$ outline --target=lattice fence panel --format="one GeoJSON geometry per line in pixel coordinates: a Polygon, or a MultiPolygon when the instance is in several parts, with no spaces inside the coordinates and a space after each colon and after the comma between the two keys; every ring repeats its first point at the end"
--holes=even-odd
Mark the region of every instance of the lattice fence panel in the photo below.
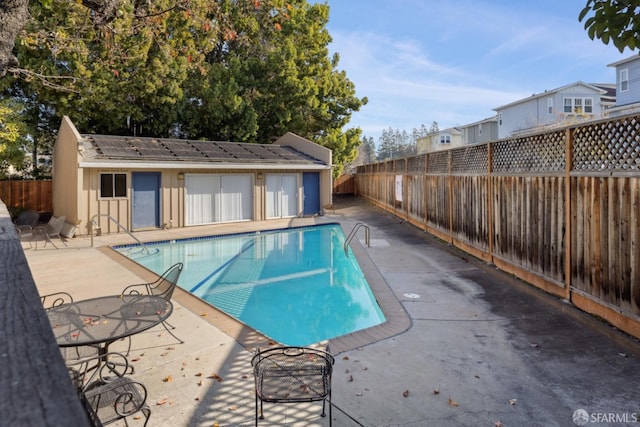
{"type": "Polygon", "coordinates": [[[487,173],[488,169],[488,145],[484,144],[483,145],[473,146],[452,150],[452,172],[457,173],[487,173]]]}
{"type": "Polygon", "coordinates": [[[628,116],[604,122],[577,127],[574,132],[573,161],[573,169],[579,171],[611,170],[636,171],[640,169],[640,116],[628,116]]]}
{"type": "Polygon", "coordinates": [[[402,159],[398,159],[394,161],[394,167],[393,171],[396,173],[404,173],[405,171],[405,167],[406,161],[403,157],[402,159]]]}
{"type": "Polygon", "coordinates": [[[565,151],[565,131],[558,131],[548,133],[540,134],[498,142],[493,145],[493,172],[498,173],[554,172],[563,172],[566,166],[565,151]]]}
{"type": "Polygon", "coordinates": [[[426,167],[426,155],[417,155],[419,156],[414,156],[407,159],[408,163],[407,169],[409,174],[424,174],[426,167]]]}
{"type": "Polygon", "coordinates": [[[427,173],[449,173],[449,155],[448,151],[442,151],[428,154],[428,160],[427,173]]]}

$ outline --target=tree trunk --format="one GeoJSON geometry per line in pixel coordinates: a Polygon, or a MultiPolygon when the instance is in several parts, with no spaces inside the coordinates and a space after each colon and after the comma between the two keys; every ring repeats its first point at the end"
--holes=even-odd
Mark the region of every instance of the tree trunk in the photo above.
{"type": "Polygon", "coordinates": [[[19,32],[28,20],[30,15],[27,8],[28,0],[3,0],[0,4],[0,77],[4,76],[9,68],[18,67],[18,61],[12,51],[15,44],[15,40],[19,32]]]}

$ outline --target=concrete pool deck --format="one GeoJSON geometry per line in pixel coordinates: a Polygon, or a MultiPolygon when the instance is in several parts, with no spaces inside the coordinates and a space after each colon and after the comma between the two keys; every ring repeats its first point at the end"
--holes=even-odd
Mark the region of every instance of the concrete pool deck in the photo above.
{"type": "MultiPolygon", "coordinates": [[[[333,426],[571,426],[574,413],[583,408],[592,421],[610,420],[629,421],[640,417],[640,362],[639,343],[554,297],[542,293],[486,264],[457,251],[395,217],[354,198],[336,199],[336,205],[324,217],[199,227],[134,233],[142,241],[159,240],[338,221],[347,234],[360,221],[371,230],[371,247],[364,246],[362,231],[351,244],[389,323],[329,342],[336,359],[333,377],[333,426]]],[[[253,380],[250,362],[255,347],[273,344],[264,337],[181,291],[174,296],[175,310],[170,320],[185,343],[180,345],[160,327],[133,337],[130,358],[136,369],[134,376],[147,386],[151,415],[149,426],[241,426],[254,424],[253,380]]],[[[76,299],[118,293],[128,284],[147,281],[152,274],[108,249],[108,245],[133,242],[127,234],[96,236],[93,247],[89,238],[74,238],[65,246],[31,249],[22,244],[40,294],[66,290],[76,299]]],[[[261,426],[327,426],[329,419],[320,417],[320,404],[265,404],[261,426]]],[[[126,342],[114,343],[111,350],[126,350],[126,342]]],[[[606,422],[585,425],[628,425],[628,422],[606,422]]],[[[131,419],[129,425],[142,425],[142,420],[131,419]]]]}

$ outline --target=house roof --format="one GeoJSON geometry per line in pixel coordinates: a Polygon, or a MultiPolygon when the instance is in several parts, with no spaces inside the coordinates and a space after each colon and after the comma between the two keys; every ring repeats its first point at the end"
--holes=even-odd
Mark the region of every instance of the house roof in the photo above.
{"type": "Polygon", "coordinates": [[[242,165],[255,167],[259,165],[272,166],[294,165],[309,166],[328,166],[324,162],[291,147],[286,145],[209,141],[139,137],[83,134],[81,136],[83,163],[116,164],[149,162],[155,164],[170,164],[176,167],[187,167],[189,163],[194,167],[216,164],[237,167],[242,165]]]}
{"type": "Polygon", "coordinates": [[[538,94],[534,94],[529,97],[518,100],[514,102],[497,107],[492,110],[497,111],[502,110],[509,107],[523,103],[543,97],[548,96],[555,93],[562,92],[569,88],[576,86],[584,86],[591,89],[596,92],[598,92],[603,96],[607,91],[601,88],[581,81],[579,81],[554,89],[550,90],[546,90],[543,92],[538,94]]]}
{"type": "Polygon", "coordinates": [[[621,60],[611,63],[606,66],[611,67],[616,67],[620,65],[626,64],[626,63],[634,61],[640,58],[640,54],[635,54],[631,56],[621,60]]]}

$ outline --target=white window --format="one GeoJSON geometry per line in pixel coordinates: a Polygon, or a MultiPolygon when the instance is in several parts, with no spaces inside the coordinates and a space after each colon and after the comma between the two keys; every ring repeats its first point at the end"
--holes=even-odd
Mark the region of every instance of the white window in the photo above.
{"type": "Polygon", "coordinates": [[[568,97],[564,99],[564,113],[583,114],[593,114],[593,99],[589,98],[575,97],[576,98],[568,97]]]}
{"type": "Polygon", "coordinates": [[[100,198],[122,198],[127,196],[127,177],[126,173],[100,173],[100,198]]]}
{"type": "Polygon", "coordinates": [[[549,98],[548,100],[547,98],[547,112],[549,115],[553,114],[553,98],[549,98]]]}
{"type": "Polygon", "coordinates": [[[628,91],[629,87],[628,69],[621,69],[619,73],[620,87],[620,91],[623,92],[628,91]]]}
{"type": "Polygon", "coordinates": [[[582,101],[582,99],[580,98],[575,98],[573,99],[574,103],[573,112],[579,114],[583,112],[582,101]]]}
{"type": "Polygon", "coordinates": [[[502,125],[502,113],[499,113],[498,116],[498,121],[499,125],[502,125]]]}
{"type": "Polygon", "coordinates": [[[593,99],[591,98],[584,98],[584,113],[589,113],[589,114],[593,113],[593,99]]]}
{"type": "Polygon", "coordinates": [[[448,134],[441,134],[440,137],[440,143],[443,144],[450,144],[451,140],[451,136],[448,134]]]}

